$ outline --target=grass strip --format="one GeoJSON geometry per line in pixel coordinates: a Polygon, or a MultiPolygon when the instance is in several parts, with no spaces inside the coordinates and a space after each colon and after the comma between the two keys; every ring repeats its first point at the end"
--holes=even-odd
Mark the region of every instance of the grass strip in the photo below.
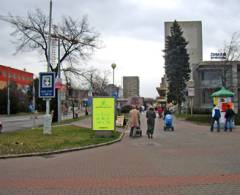
{"type": "Polygon", "coordinates": [[[114,131],[111,137],[96,137],[94,131],[90,129],[74,126],[69,125],[65,126],[58,126],[52,127],[52,135],[43,135],[43,129],[41,128],[32,129],[28,129],[21,131],[5,133],[0,134],[0,155],[17,154],[21,154],[41,152],[46,152],[58,150],[63,149],[68,149],[77,147],[81,147],[90,145],[103,143],[115,140],[119,138],[120,132],[114,131]]]}

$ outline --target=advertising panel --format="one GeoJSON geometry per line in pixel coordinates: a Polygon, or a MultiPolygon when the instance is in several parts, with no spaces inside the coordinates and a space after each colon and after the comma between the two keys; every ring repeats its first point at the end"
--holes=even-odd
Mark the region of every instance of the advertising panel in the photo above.
{"type": "Polygon", "coordinates": [[[92,129],[95,130],[115,130],[115,99],[112,97],[94,97],[92,101],[92,129]]]}

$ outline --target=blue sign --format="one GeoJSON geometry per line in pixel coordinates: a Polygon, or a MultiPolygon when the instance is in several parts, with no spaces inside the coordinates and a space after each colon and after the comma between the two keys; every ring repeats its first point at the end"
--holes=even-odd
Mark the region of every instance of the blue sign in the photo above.
{"type": "Polygon", "coordinates": [[[53,72],[42,72],[40,73],[39,74],[39,98],[54,98],[55,96],[55,73],[53,72]]]}
{"type": "Polygon", "coordinates": [[[118,99],[118,92],[114,91],[112,92],[112,96],[116,99],[118,99]]]}

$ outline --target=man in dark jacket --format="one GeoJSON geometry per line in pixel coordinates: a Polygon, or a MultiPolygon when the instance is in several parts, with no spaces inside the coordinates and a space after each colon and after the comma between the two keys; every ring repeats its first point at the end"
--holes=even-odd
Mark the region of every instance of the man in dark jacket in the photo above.
{"type": "Polygon", "coordinates": [[[153,138],[153,135],[155,123],[156,114],[153,108],[151,107],[150,107],[146,114],[147,122],[147,132],[148,138],[153,138]]]}
{"type": "Polygon", "coordinates": [[[229,126],[229,130],[231,133],[232,129],[232,124],[233,118],[235,114],[233,110],[231,108],[229,104],[228,103],[227,108],[225,115],[225,119],[226,119],[225,123],[225,127],[224,131],[228,131],[227,130],[229,126]]]}

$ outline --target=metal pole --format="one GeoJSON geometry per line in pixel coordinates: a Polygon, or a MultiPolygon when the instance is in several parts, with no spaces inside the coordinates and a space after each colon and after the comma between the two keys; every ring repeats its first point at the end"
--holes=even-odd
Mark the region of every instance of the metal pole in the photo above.
{"type": "Polygon", "coordinates": [[[191,117],[193,113],[193,97],[190,98],[191,104],[191,117]]]}
{"type": "MultiPolygon", "coordinates": [[[[58,87],[57,91],[58,101],[57,100],[58,108],[58,122],[61,122],[61,91],[58,87]]],[[[58,77],[60,80],[61,76],[60,63],[60,40],[58,37],[58,77]]]]}
{"type": "Polygon", "coordinates": [[[113,70],[113,86],[114,84],[114,69],[116,68],[116,64],[114,62],[111,66],[113,70]]]}
{"type": "MultiPolygon", "coordinates": [[[[51,51],[51,34],[52,18],[52,0],[50,0],[50,5],[49,20],[49,27],[48,42],[48,59],[47,72],[51,71],[50,70],[50,61],[51,57],[50,59],[51,52],[50,49],[51,51]]],[[[50,99],[46,99],[46,114],[50,114],[50,99]]]]}
{"type": "Polygon", "coordinates": [[[7,114],[10,115],[10,95],[9,82],[9,69],[8,67],[7,78],[7,114]]]}
{"type": "Polygon", "coordinates": [[[114,84],[114,68],[113,70],[113,86],[114,84]]]}
{"type": "Polygon", "coordinates": [[[33,105],[33,112],[35,112],[36,106],[35,92],[35,88],[34,79],[34,75],[33,78],[33,84],[32,93],[33,97],[32,101],[33,105]]]}

